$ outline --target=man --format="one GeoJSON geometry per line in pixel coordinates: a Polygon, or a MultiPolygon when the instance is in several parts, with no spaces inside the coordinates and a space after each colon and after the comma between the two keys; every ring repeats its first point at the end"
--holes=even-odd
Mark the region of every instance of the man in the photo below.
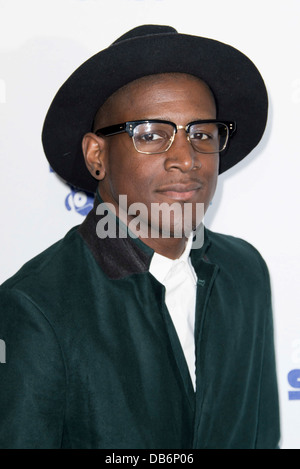
{"type": "Polygon", "coordinates": [[[110,449],[277,448],[279,439],[279,424],[269,279],[266,266],[259,253],[245,241],[204,230],[204,242],[199,242],[202,218],[215,192],[217,176],[245,157],[258,143],[264,131],[267,117],[267,96],[263,80],[252,62],[236,49],[216,41],[179,34],[171,27],[147,25],[133,29],[79,67],[58,92],[48,112],[43,129],[43,143],[50,165],[65,180],[82,189],[96,192],[95,206],[81,226],[73,228],[63,239],[28,263],[1,287],[0,332],[6,346],[6,363],[1,365],[0,420],[0,446],[4,448],[101,448],[110,449]]]}

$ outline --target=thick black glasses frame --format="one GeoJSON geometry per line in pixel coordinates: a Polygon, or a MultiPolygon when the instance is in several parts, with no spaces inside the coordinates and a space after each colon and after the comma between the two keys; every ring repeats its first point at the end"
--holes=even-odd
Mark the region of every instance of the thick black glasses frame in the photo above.
{"type": "Polygon", "coordinates": [[[190,127],[197,124],[213,123],[217,123],[226,125],[229,131],[229,136],[230,138],[236,129],[236,122],[232,121],[214,120],[216,119],[204,120],[197,120],[189,123],[185,126],[178,126],[174,123],[170,121],[153,119],[145,120],[130,121],[120,124],[109,126],[101,129],[97,129],[94,133],[99,136],[101,135],[106,136],[111,136],[126,132],[131,137],[133,137],[134,130],[136,126],[140,124],[155,123],[159,123],[168,124],[174,127],[175,133],[177,133],[178,128],[184,128],[187,134],[189,133],[190,127]]]}

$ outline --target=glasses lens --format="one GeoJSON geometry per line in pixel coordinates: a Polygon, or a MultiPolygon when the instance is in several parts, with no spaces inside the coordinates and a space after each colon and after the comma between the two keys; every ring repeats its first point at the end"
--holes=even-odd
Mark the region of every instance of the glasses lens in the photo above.
{"type": "Polygon", "coordinates": [[[140,152],[149,154],[160,153],[166,151],[170,146],[173,139],[175,130],[173,126],[169,124],[163,123],[158,123],[152,122],[150,123],[143,123],[136,126],[133,133],[133,138],[136,150],[140,152]]]}
{"type": "Polygon", "coordinates": [[[227,125],[220,123],[199,123],[191,126],[189,130],[189,135],[190,141],[195,150],[202,153],[217,153],[223,151],[226,147],[228,140],[229,131],[227,125]]]}

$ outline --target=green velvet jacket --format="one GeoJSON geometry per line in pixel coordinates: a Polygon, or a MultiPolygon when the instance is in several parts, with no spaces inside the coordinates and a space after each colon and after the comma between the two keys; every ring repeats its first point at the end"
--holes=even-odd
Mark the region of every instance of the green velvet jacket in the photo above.
{"type": "Polygon", "coordinates": [[[128,237],[99,239],[96,235],[97,216],[94,208],[81,226],[73,228],[64,238],[29,262],[0,288],[0,337],[6,343],[6,363],[0,363],[0,448],[192,449],[197,448],[220,449],[277,448],[279,440],[278,398],[275,366],[270,288],[267,268],[259,253],[245,241],[206,230],[204,247],[191,251],[192,262],[198,277],[195,332],[196,350],[196,393],[194,391],[182,349],[164,301],[164,288],[148,271],[153,251],[139,240],[128,237]]]}

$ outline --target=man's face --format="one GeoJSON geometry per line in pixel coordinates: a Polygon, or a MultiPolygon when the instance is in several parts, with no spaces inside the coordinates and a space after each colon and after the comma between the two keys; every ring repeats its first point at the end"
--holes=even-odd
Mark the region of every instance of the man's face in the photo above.
{"type": "MultiPolygon", "coordinates": [[[[192,228],[196,228],[196,203],[203,203],[205,212],[214,194],[217,182],[219,154],[202,154],[194,150],[188,140],[185,130],[178,130],[171,148],[165,153],[150,155],[138,153],[135,149],[132,141],[127,133],[106,137],[103,161],[105,169],[105,176],[98,186],[103,201],[112,203],[118,211],[119,195],[127,195],[127,206],[139,202],[147,208],[148,218],[146,223],[151,224],[151,204],[176,203],[180,204],[183,213],[184,204],[189,203],[192,208],[192,228]]],[[[126,86],[124,90],[118,92],[110,99],[108,110],[101,119],[100,126],[105,126],[122,123],[133,120],[152,119],[158,119],[167,120],[183,126],[195,120],[216,118],[216,109],[214,100],[210,91],[204,83],[197,79],[188,75],[179,74],[175,75],[167,74],[154,77],[138,80],[126,86]]],[[[179,222],[174,215],[171,221],[171,231],[179,222]]]]}

